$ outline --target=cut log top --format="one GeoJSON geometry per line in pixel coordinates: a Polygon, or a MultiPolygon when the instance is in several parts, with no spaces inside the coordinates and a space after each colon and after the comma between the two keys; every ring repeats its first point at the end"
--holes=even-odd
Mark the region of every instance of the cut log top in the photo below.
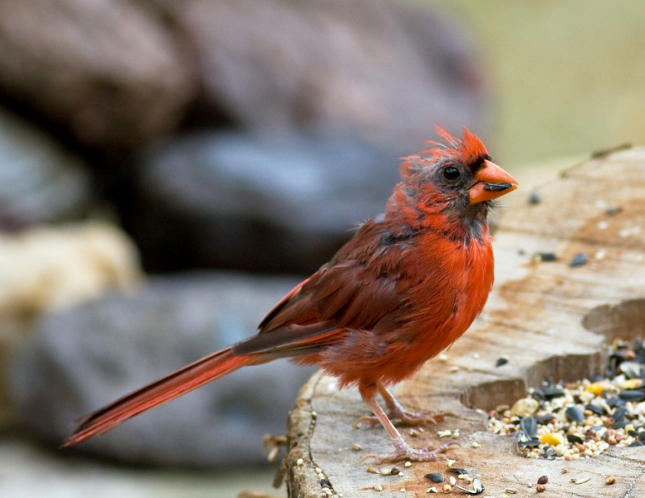
{"type": "MultiPolygon", "coordinates": [[[[645,496],[645,451],[643,447],[613,448],[597,457],[570,461],[523,458],[517,454],[512,437],[495,435],[487,431],[487,416],[476,409],[489,410],[501,404],[510,405],[546,378],[571,382],[604,369],[607,344],[614,338],[628,339],[645,336],[645,146],[603,154],[563,172],[558,179],[534,190],[542,200],[536,204],[527,203],[528,192],[521,191],[505,200],[494,244],[496,260],[496,283],[484,312],[467,333],[446,352],[447,359],[433,358],[412,378],[398,385],[394,391],[407,408],[448,412],[454,414],[435,426],[428,425],[415,439],[404,433],[414,447],[438,445],[437,430],[460,429],[459,446],[452,447],[445,455],[473,475],[479,475],[486,489],[483,495],[501,497],[507,488],[515,488],[520,496],[534,495],[537,476],[548,475],[549,483],[542,496],[645,496]],[[553,262],[534,262],[531,257],[537,253],[554,252],[558,259],[553,262]],[[577,268],[568,265],[577,253],[586,253],[587,263],[577,268]],[[571,476],[591,477],[585,484],[572,484],[571,476]],[[616,485],[605,485],[604,477],[610,474],[616,476],[616,485]],[[509,363],[501,367],[494,366],[499,356],[508,357],[509,363]],[[472,448],[474,440],[481,446],[472,448]],[[561,474],[563,466],[570,472],[561,474]]],[[[329,483],[334,494],[346,496],[423,496],[432,483],[423,476],[430,472],[446,472],[446,461],[395,465],[403,472],[397,476],[381,476],[365,472],[370,463],[360,464],[362,455],[391,451],[391,442],[381,427],[353,429],[354,420],[369,413],[355,389],[338,391],[334,379],[318,372],[305,385],[289,418],[288,453],[283,463],[290,497],[324,496],[323,485],[329,483]],[[384,492],[373,490],[378,483],[384,492]]]]}

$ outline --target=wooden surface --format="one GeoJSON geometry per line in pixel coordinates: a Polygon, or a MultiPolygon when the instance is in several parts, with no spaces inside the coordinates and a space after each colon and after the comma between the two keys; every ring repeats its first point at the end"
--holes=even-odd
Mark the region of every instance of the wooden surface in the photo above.
{"type": "MultiPolygon", "coordinates": [[[[512,437],[499,436],[486,431],[487,417],[474,408],[488,410],[500,404],[511,404],[543,379],[574,380],[603,370],[606,343],[617,336],[626,339],[645,335],[645,146],[605,154],[564,171],[558,179],[535,189],[543,201],[535,205],[527,204],[528,191],[522,190],[505,197],[494,246],[496,258],[496,284],[484,312],[467,333],[446,352],[448,360],[432,359],[417,375],[395,387],[395,392],[407,408],[445,411],[455,414],[436,426],[426,425],[424,432],[413,438],[402,428],[407,440],[415,447],[438,445],[437,429],[460,429],[459,446],[447,451],[446,457],[456,460],[455,466],[467,469],[470,475],[479,475],[486,490],[481,496],[501,497],[507,487],[518,491],[514,496],[533,496],[537,477],[546,473],[550,480],[542,497],[570,496],[583,497],[645,496],[645,450],[641,447],[612,449],[597,458],[574,461],[525,459],[516,454],[512,437]],[[556,252],[559,261],[532,263],[531,256],[537,252],[556,252]],[[590,259],[585,266],[572,268],[567,264],[577,252],[585,252],[590,259]],[[618,479],[613,486],[604,485],[605,476],[613,473],[618,479]],[[502,355],[510,360],[506,366],[495,367],[495,360],[502,355]],[[578,485],[571,483],[571,477],[590,477],[588,482],[578,485]],[[620,205],[622,212],[609,217],[606,209],[620,205]],[[471,446],[473,440],[482,444],[478,449],[471,446]],[[563,466],[570,472],[561,474],[563,466]]],[[[289,419],[289,451],[284,463],[289,497],[323,496],[321,477],[330,482],[334,493],[346,496],[427,496],[425,490],[433,484],[422,476],[430,471],[446,472],[446,462],[413,463],[411,467],[395,464],[403,473],[398,476],[380,476],[365,471],[371,463],[359,464],[362,455],[389,452],[392,444],[382,427],[353,429],[354,420],[369,413],[355,389],[337,390],[334,379],[317,372],[303,388],[289,419]],[[383,487],[382,493],[373,489],[375,483],[383,487]],[[362,450],[351,450],[355,442],[362,450]]]]}

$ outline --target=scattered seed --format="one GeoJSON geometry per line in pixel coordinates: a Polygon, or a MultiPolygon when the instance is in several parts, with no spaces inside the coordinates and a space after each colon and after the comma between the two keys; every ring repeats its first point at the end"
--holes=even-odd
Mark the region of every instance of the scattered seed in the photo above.
{"type": "Polygon", "coordinates": [[[542,484],[538,484],[537,486],[536,484],[536,492],[541,493],[545,491],[546,490],[546,486],[542,484]]]}
{"type": "Polygon", "coordinates": [[[431,487],[426,489],[426,493],[438,493],[438,491],[436,487],[431,487]]]}
{"type": "Polygon", "coordinates": [[[536,416],[536,420],[537,424],[542,425],[548,424],[550,422],[555,418],[555,415],[551,413],[546,413],[546,414],[538,416],[536,416]]]}
{"type": "Polygon", "coordinates": [[[586,391],[592,393],[597,396],[600,396],[604,390],[611,386],[610,384],[604,381],[599,381],[591,384],[585,388],[586,391]]]}
{"type": "Polygon", "coordinates": [[[379,474],[379,470],[373,467],[369,467],[365,470],[369,473],[379,474]]]}
{"type": "Polygon", "coordinates": [[[510,361],[505,357],[499,357],[496,361],[495,365],[496,367],[500,367],[508,363],[510,361]]]}
{"type": "Polygon", "coordinates": [[[474,448],[478,448],[480,447],[480,443],[476,442],[478,441],[473,441],[471,444],[472,447],[474,448]]]}
{"type": "Polygon", "coordinates": [[[548,476],[544,475],[543,475],[539,477],[537,481],[537,484],[547,484],[548,482],[548,476]]]}
{"type": "Polygon", "coordinates": [[[444,484],[444,487],[443,485],[442,489],[444,493],[448,493],[452,490],[452,486],[448,484],[444,484]]]}
{"type": "Polygon", "coordinates": [[[531,448],[536,448],[539,446],[540,442],[541,441],[536,438],[532,438],[532,439],[524,441],[519,441],[518,444],[520,447],[531,448]]]}
{"type": "Polygon", "coordinates": [[[413,464],[409,461],[407,461],[404,463],[404,467],[407,468],[411,467],[412,465],[413,464]]]}
{"type": "Polygon", "coordinates": [[[449,479],[449,484],[453,486],[456,485],[456,478],[454,476],[450,476],[449,479]]]}
{"type": "Polygon", "coordinates": [[[410,429],[409,431],[409,435],[412,437],[418,437],[418,431],[414,429],[410,429]]]}
{"type": "Polygon", "coordinates": [[[480,478],[475,478],[473,481],[473,488],[474,489],[470,490],[459,485],[455,487],[466,493],[472,495],[477,495],[482,493],[486,490],[485,489],[481,482],[480,478]]]}
{"type": "Polygon", "coordinates": [[[456,460],[451,459],[447,459],[446,462],[448,468],[453,467],[456,462],[456,460]]]}
{"type": "Polygon", "coordinates": [[[575,484],[583,484],[589,481],[590,479],[590,477],[579,478],[573,477],[572,479],[571,477],[571,482],[575,484]]]}
{"type": "Polygon", "coordinates": [[[577,406],[570,406],[565,409],[565,415],[567,419],[573,422],[580,423],[584,422],[584,415],[582,410],[577,406]]]}
{"type": "Polygon", "coordinates": [[[354,443],[352,446],[352,450],[355,451],[359,451],[363,448],[358,443],[354,443]]]}
{"type": "Polygon", "coordinates": [[[511,414],[521,417],[527,417],[538,411],[539,405],[537,401],[531,398],[524,398],[519,400],[515,403],[511,409],[511,414]]]}
{"type": "Polygon", "coordinates": [[[538,204],[541,202],[541,198],[537,192],[534,191],[529,194],[529,200],[528,198],[529,204],[534,205],[538,204]]]}
{"type": "Polygon", "coordinates": [[[543,395],[546,400],[552,400],[556,398],[561,397],[565,395],[565,393],[563,389],[557,387],[549,386],[542,391],[543,395]]]}
{"type": "Polygon", "coordinates": [[[609,224],[608,223],[607,221],[603,220],[602,220],[597,223],[597,227],[599,230],[603,230],[607,228],[609,224]]]}
{"type": "Polygon", "coordinates": [[[562,444],[563,442],[558,434],[557,434],[549,432],[541,436],[539,440],[541,444],[543,444],[551,446],[558,446],[562,444]]]}
{"type": "Polygon", "coordinates": [[[506,493],[511,494],[517,494],[517,490],[513,488],[507,488],[503,491],[506,493]]]}
{"type": "Polygon", "coordinates": [[[374,490],[377,491],[381,492],[384,489],[382,485],[380,484],[375,484],[373,487],[374,490]]]}
{"type": "Polygon", "coordinates": [[[456,373],[459,369],[460,368],[456,365],[454,365],[450,367],[449,370],[450,373],[456,373]]]}
{"type": "Polygon", "coordinates": [[[467,474],[468,473],[465,469],[456,467],[452,467],[448,469],[448,472],[457,475],[467,474]]]}
{"type": "Polygon", "coordinates": [[[326,488],[331,488],[331,484],[329,480],[325,479],[321,479],[320,482],[321,487],[326,488]]]}
{"type": "Polygon", "coordinates": [[[448,360],[448,356],[444,353],[443,353],[438,356],[438,360],[442,362],[447,362],[448,360]]]}
{"type": "Polygon", "coordinates": [[[299,458],[298,460],[297,458],[296,464],[297,466],[301,466],[304,465],[304,461],[303,458],[299,458]]]}
{"type": "Polygon", "coordinates": [[[610,475],[606,477],[605,482],[606,485],[613,485],[616,481],[616,477],[612,475],[610,475]]]}
{"type": "Polygon", "coordinates": [[[552,262],[557,261],[557,256],[555,253],[551,252],[539,252],[533,257],[539,262],[552,262]]]}
{"type": "Polygon", "coordinates": [[[434,473],[429,473],[424,476],[424,477],[429,479],[433,482],[436,483],[440,483],[444,481],[444,475],[440,473],[436,472],[434,473]]]}
{"type": "Polygon", "coordinates": [[[609,216],[614,216],[619,213],[622,212],[622,207],[620,206],[612,206],[614,207],[610,207],[604,212],[609,216]]]}
{"type": "Polygon", "coordinates": [[[520,422],[520,426],[525,435],[529,438],[535,438],[537,434],[537,420],[533,416],[529,417],[525,417],[521,418],[520,422]]]}
{"type": "Polygon", "coordinates": [[[623,390],[619,395],[620,398],[626,401],[639,402],[645,400],[645,392],[638,390],[623,390]]]}
{"type": "Polygon", "coordinates": [[[575,255],[571,260],[569,264],[570,267],[577,267],[586,264],[588,259],[586,253],[580,252],[575,255]]]}
{"type": "Polygon", "coordinates": [[[566,437],[568,442],[575,444],[583,444],[585,441],[585,439],[578,435],[574,434],[567,434],[566,437]]]}

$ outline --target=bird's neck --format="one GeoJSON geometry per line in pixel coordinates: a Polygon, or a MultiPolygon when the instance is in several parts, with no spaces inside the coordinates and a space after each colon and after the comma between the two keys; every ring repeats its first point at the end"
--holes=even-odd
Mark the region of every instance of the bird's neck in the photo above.
{"type": "Polygon", "coordinates": [[[398,228],[401,232],[418,231],[416,232],[429,231],[436,232],[456,241],[462,241],[467,244],[474,240],[482,243],[488,240],[488,234],[487,215],[489,206],[486,202],[473,205],[467,204],[460,204],[458,200],[443,198],[437,196],[419,195],[418,190],[399,182],[387,203],[385,216],[389,226],[398,228]]]}

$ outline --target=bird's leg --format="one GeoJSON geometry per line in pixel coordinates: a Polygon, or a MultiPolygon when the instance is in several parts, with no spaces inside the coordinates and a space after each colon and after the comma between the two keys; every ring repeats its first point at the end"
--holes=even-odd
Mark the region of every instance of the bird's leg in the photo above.
{"type": "Polygon", "coordinates": [[[402,460],[415,461],[434,461],[438,459],[441,453],[447,450],[452,443],[444,444],[435,449],[430,448],[424,449],[416,449],[409,446],[395,427],[379,404],[375,401],[374,396],[368,396],[361,393],[365,402],[371,409],[380,423],[382,424],[392,439],[395,449],[392,453],[381,455],[372,454],[364,456],[361,462],[370,459],[374,459],[375,463],[379,464],[387,462],[394,462],[402,460]]]}
{"type": "Polygon", "coordinates": [[[429,422],[433,424],[443,421],[446,415],[445,413],[421,412],[414,412],[405,410],[392,393],[385,388],[380,382],[378,388],[381,395],[385,401],[389,411],[389,419],[399,419],[404,425],[420,425],[429,422]]]}
{"type": "MultiPolygon", "coordinates": [[[[377,387],[388,408],[388,418],[391,420],[398,420],[405,425],[421,425],[428,422],[435,424],[442,421],[447,415],[443,413],[421,412],[414,412],[405,410],[391,392],[387,390],[382,383],[377,383],[377,387]]],[[[379,418],[372,416],[365,416],[357,419],[354,426],[358,426],[361,422],[366,421],[372,426],[379,424],[379,418]]]]}

